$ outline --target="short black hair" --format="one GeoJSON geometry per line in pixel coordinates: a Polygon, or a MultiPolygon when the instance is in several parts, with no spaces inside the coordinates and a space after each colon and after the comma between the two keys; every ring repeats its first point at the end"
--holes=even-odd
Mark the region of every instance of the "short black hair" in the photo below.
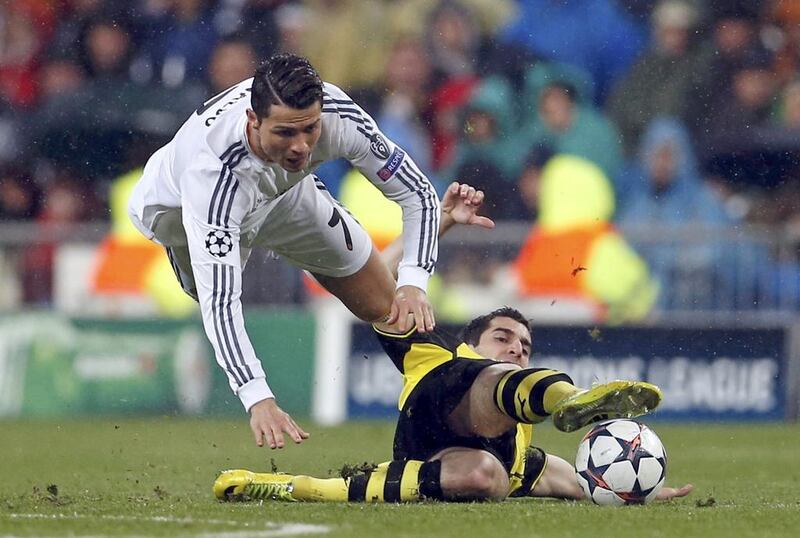
{"type": "Polygon", "coordinates": [[[258,118],[268,117],[271,104],[278,104],[297,109],[307,108],[317,101],[321,102],[323,94],[323,83],[317,72],[306,58],[292,54],[284,53],[274,55],[265,61],[256,69],[252,86],[251,105],[258,118]]]}
{"type": "Polygon", "coordinates": [[[488,327],[491,321],[498,317],[506,317],[518,322],[525,326],[531,334],[532,332],[530,320],[524,316],[521,312],[511,307],[505,306],[489,313],[475,318],[468,323],[462,331],[461,338],[465,343],[474,346],[478,345],[481,336],[488,327]]]}

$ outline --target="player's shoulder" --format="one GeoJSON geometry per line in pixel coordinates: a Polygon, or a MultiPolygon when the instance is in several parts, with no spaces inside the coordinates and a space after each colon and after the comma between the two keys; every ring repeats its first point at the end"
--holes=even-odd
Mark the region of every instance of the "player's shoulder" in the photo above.
{"type": "Polygon", "coordinates": [[[326,102],[333,103],[344,101],[348,103],[353,103],[352,99],[346,92],[336,85],[329,82],[323,82],[323,106],[326,102]]]}
{"type": "Polygon", "coordinates": [[[181,131],[186,131],[179,134],[192,139],[201,149],[206,147],[219,163],[235,154],[246,152],[244,138],[246,119],[246,111],[250,104],[252,78],[242,81],[211,97],[198,108],[181,131]]]}

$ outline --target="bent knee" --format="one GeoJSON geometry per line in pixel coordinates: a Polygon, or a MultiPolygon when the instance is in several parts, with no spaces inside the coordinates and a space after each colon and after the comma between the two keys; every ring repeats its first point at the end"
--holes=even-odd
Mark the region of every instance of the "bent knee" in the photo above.
{"type": "Polygon", "coordinates": [[[509,485],[509,481],[507,473],[502,464],[493,456],[487,453],[481,453],[480,457],[476,458],[475,464],[472,468],[465,476],[465,491],[469,492],[469,496],[476,500],[502,500],[507,496],[509,485]]]}

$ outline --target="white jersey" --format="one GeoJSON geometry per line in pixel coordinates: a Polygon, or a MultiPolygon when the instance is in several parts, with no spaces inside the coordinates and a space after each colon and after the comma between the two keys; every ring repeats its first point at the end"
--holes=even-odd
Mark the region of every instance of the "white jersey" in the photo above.
{"type": "Polygon", "coordinates": [[[327,161],[344,157],[403,210],[403,258],[399,266],[397,286],[413,285],[425,290],[438,253],[439,200],[430,182],[406,153],[380,132],[373,119],[336,86],[324,83],[320,138],[304,171],[289,173],[276,164],[263,161],[252,152],[246,134],[252,79],[248,79],[211,98],[186,121],[171,141],[151,156],[129,202],[132,221],[152,240],[154,220],[171,209],[180,208],[183,230],[173,238],[159,236],[158,240],[168,246],[187,242],[206,332],[215,350],[217,361],[226,371],[233,389],[248,410],[255,402],[272,396],[264,372],[245,331],[240,298],[243,263],[255,239],[265,208],[327,161]]]}

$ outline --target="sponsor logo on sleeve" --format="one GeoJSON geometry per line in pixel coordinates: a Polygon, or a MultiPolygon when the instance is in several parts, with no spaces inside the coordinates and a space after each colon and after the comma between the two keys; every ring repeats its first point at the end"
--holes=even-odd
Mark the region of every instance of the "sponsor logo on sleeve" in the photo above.
{"type": "Polygon", "coordinates": [[[405,153],[397,146],[389,157],[384,166],[379,170],[377,174],[383,181],[387,181],[398,169],[404,160],[405,153]]]}
{"type": "Polygon", "coordinates": [[[205,246],[209,254],[218,258],[222,258],[232,251],[233,247],[233,242],[231,234],[229,232],[222,230],[211,230],[208,234],[205,240],[205,246]]]}
{"type": "Polygon", "coordinates": [[[377,133],[373,133],[370,138],[370,150],[378,159],[385,160],[389,158],[389,151],[387,143],[381,135],[377,133]]]}

